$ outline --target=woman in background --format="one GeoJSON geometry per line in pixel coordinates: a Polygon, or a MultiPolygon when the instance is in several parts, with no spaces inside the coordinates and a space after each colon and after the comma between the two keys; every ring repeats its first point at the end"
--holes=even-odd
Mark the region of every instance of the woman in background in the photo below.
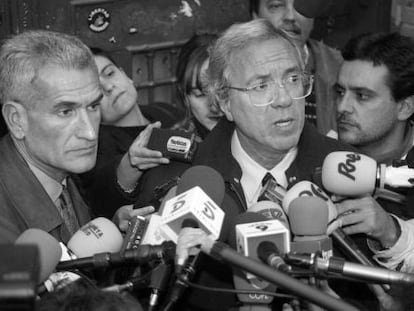
{"type": "Polygon", "coordinates": [[[173,128],[178,128],[193,132],[197,135],[198,140],[202,140],[214,127],[223,114],[215,103],[214,98],[208,95],[207,89],[208,48],[215,42],[217,36],[214,34],[204,34],[194,34],[181,49],[178,57],[178,61],[176,71],[178,100],[186,112],[185,118],[173,126],[173,128]]]}

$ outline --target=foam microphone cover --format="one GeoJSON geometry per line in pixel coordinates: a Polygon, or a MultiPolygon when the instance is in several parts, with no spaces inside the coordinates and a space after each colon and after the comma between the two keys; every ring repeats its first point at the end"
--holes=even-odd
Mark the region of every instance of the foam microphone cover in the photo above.
{"type": "Polygon", "coordinates": [[[312,197],[306,196],[304,197],[298,197],[291,202],[289,208],[288,215],[290,222],[290,227],[293,234],[300,236],[319,236],[326,235],[328,220],[328,209],[325,202],[321,199],[317,197],[312,197]]]}
{"type": "Polygon", "coordinates": [[[119,252],[123,243],[123,237],[116,225],[106,218],[102,217],[98,217],[86,224],[76,232],[68,242],[68,247],[78,258],[89,257],[94,255],[94,254],[107,252],[114,253],[119,252]]]}
{"type": "Polygon", "coordinates": [[[201,165],[197,165],[199,166],[194,166],[186,170],[182,175],[180,180],[177,185],[177,189],[176,191],[177,195],[182,193],[196,186],[199,186],[216,204],[220,206],[223,200],[225,191],[224,182],[223,178],[217,171],[210,167],[201,165]]]}
{"type": "Polygon", "coordinates": [[[367,156],[357,153],[342,151],[329,153],[324,160],[322,167],[322,181],[324,188],[330,192],[338,195],[354,197],[372,193],[375,189],[377,169],[377,164],[375,160],[367,156]]]}
{"type": "Polygon", "coordinates": [[[38,247],[39,260],[40,264],[39,283],[45,281],[52,273],[60,260],[62,253],[62,251],[58,241],[52,236],[48,233],[42,230],[34,228],[30,228],[25,231],[19,236],[15,242],[16,245],[24,245],[28,244],[35,245],[38,247]]]}

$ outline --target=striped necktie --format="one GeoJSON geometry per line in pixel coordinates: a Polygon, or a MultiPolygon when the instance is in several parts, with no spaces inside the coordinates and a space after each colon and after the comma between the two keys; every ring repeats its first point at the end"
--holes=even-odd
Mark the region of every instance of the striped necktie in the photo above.
{"type": "Polygon", "coordinates": [[[62,191],[60,196],[59,197],[59,204],[58,209],[61,216],[70,234],[72,235],[80,228],[79,223],[77,219],[69,192],[66,186],[62,184],[62,191]]]}

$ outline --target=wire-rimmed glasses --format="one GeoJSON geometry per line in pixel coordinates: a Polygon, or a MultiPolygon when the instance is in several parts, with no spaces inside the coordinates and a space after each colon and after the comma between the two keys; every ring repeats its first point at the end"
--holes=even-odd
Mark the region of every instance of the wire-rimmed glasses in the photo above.
{"type": "Polygon", "coordinates": [[[241,87],[227,86],[228,89],[232,89],[248,93],[252,105],[260,107],[270,105],[276,100],[279,95],[279,90],[275,87],[284,88],[291,98],[296,100],[305,98],[311,94],[313,83],[313,75],[305,73],[291,73],[284,77],[281,82],[277,81],[274,79],[266,81],[247,87],[241,87]]]}

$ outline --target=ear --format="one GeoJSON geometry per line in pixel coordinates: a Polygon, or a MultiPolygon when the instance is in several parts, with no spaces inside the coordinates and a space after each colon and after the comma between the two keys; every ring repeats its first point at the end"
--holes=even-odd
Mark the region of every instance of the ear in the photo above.
{"type": "Polygon", "coordinates": [[[397,116],[398,120],[404,121],[410,118],[411,116],[414,112],[414,95],[412,95],[402,100],[397,103],[398,107],[398,114],[397,116]]]}
{"type": "Polygon", "coordinates": [[[25,108],[22,104],[12,101],[6,101],[2,106],[2,114],[11,134],[14,138],[19,140],[24,139],[27,128],[27,112],[25,108]]]}
{"type": "Polygon", "coordinates": [[[221,110],[229,121],[234,121],[231,110],[231,103],[228,96],[226,99],[219,98],[218,94],[217,96],[216,94],[217,103],[218,103],[221,110]]]}

